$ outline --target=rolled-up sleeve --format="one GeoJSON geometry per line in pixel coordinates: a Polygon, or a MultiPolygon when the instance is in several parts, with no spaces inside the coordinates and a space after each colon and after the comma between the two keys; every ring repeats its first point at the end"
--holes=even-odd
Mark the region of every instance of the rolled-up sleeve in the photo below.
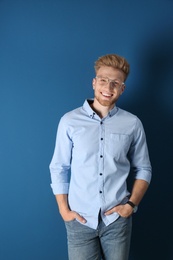
{"type": "Polygon", "coordinates": [[[69,186],[69,175],[71,159],[72,142],[68,134],[68,129],[65,118],[63,117],[62,117],[59,123],[56,138],[56,140],[54,152],[49,168],[50,168],[51,178],[51,187],[53,191],[54,194],[68,194],[69,186]]]}
{"type": "Polygon", "coordinates": [[[131,161],[131,167],[132,167],[135,174],[135,178],[144,180],[149,183],[151,182],[152,172],[151,164],[150,162],[148,149],[146,139],[145,133],[141,122],[137,117],[137,120],[134,129],[133,139],[131,147],[129,152],[129,156],[131,161]]]}

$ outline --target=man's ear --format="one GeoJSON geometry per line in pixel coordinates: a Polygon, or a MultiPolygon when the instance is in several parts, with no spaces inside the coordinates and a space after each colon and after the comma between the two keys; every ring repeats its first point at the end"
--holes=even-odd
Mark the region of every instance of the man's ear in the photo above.
{"type": "Polygon", "coordinates": [[[92,84],[94,90],[95,88],[96,78],[95,80],[95,77],[92,81],[92,84]]]}
{"type": "Polygon", "coordinates": [[[121,96],[125,90],[126,86],[124,83],[123,86],[121,88],[121,96]]]}

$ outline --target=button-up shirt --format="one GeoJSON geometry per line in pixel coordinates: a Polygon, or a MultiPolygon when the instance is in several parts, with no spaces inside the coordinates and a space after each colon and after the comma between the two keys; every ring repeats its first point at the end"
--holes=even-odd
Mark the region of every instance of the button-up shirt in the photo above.
{"type": "Polygon", "coordinates": [[[128,190],[126,181],[132,167],[136,179],[140,179],[150,183],[151,177],[151,168],[144,130],[141,121],[134,115],[115,106],[105,118],[100,118],[92,109],[89,104],[92,100],[85,100],[83,106],[65,114],[61,119],[58,126],[55,149],[52,160],[50,164],[51,180],[51,186],[54,194],[68,194],[68,201],[70,209],[78,213],[88,221],[84,224],[96,230],[98,223],[98,215],[101,211],[101,216],[105,224],[108,225],[114,221],[119,217],[118,213],[114,213],[105,217],[104,212],[117,205],[126,203],[130,194],[128,190]]]}

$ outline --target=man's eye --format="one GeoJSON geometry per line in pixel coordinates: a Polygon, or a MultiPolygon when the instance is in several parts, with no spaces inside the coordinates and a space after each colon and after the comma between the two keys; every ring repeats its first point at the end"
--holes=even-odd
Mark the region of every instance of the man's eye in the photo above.
{"type": "Polygon", "coordinates": [[[104,78],[100,79],[100,80],[102,83],[106,83],[107,82],[106,79],[102,79],[104,78]]]}
{"type": "Polygon", "coordinates": [[[116,81],[112,82],[114,86],[118,86],[119,84],[119,82],[114,82],[116,81]]]}

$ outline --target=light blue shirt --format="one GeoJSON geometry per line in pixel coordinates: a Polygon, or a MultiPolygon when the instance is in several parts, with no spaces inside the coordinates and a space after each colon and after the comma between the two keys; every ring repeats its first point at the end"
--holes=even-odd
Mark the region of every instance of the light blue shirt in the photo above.
{"type": "Polygon", "coordinates": [[[151,168],[144,130],[141,121],[134,115],[115,106],[108,114],[107,116],[101,119],[91,108],[89,104],[90,100],[86,100],[83,106],[65,114],[60,120],[57,133],[55,149],[52,160],[50,164],[51,180],[51,186],[54,194],[68,194],[68,198],[70,209],[77,212],[87,220],[86,225],[96,230],[98,223],[98,214],[101,209],[101,216],[105,224],[108,225],[117,219],[119,215],[115,213],[105,217],[104,212],[117,205],[126,203],[130,194],[127,188],[126,181],[132,166],[135,175],[135,179],[139,179],[144,180],[150,183],[151,177],[151,168]],[[68,176],[71,175],[70,182],[68,176]]]}

